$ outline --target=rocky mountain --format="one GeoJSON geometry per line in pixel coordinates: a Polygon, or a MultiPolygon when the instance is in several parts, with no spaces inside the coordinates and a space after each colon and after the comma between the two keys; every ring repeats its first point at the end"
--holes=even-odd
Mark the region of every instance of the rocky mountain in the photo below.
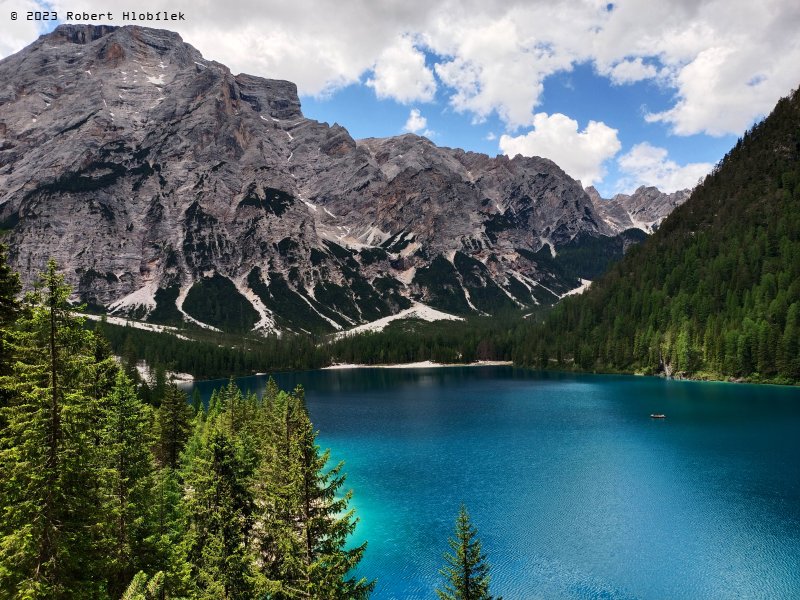
{"type": "Polygon", "coordinates": [[[614,232],[620,232],[633,228],[639,229],[647,233],[653,233],[667,216],[676,208],[685,202],[691,194],[691,190],[687,189],[668,194],[664,193],[653,187],[640,186],[632,195],[618,194],[610,199],[603,199],[593,186],[585,189],[590,198],[595,209],[614,232]]]}
{"type": "Polygon", "coordinates": [[[355,141],[344,128],[304,118],[294,83],[232,73],[223,65],[206,59],[173,32],[135,27],[63,25],[0,64],[0,226],[7,231],[11,262],[28,285],[51,256],[58,261],[79,300],[101,310],[162,323],[187,322],[234,331],[330,331],[344,329],[400,312],[417,301],[451,313],[488,313],[554,302],[641,237],[625,228],[649,229],[673,206],[651,187],[602,204],[552,162],[542,158],[496,157],[440,147],[417,135],[355,141]]]}

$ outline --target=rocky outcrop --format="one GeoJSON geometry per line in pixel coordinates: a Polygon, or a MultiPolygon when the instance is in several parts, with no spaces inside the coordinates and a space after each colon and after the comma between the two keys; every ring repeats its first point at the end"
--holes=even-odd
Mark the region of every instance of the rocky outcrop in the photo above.
{"type": "MultiPolygon", "coordinates": [[[[344,128],[304,118],[294,83],[231,73],[224,65],[207,60],[173,32],[134,27],[64,25],[0,63],[0,218],[9,235],[11,261],[28,286],[50,256],[57,260],[79,299],[103,309],[163,323],[187,322],[226,329],[272,331],[332,331],[394,314],[418,301],[458,312],[480,312],[552,302],[579,283],[577,274],[552,263],[559,250],[586,238],[604,238],[620,232],[619,224],[553,162],[540,158],[496,158],[437,146],[415,135],[355,141],[344,128]]],[[[644,194],[622,201],[632,221],[650,211],[644,194]]]]}
{"type": "Polygon", "coordinates": [[[641,186],[632,195],[618,194],[611,199],[603,199],[593,186],[585,189],[590,198],[595,209],[616,234],[632,228],[640,229],[648,234],[653,232],[670,213],[688,199],[691,193],[690,189],[680,190],[669,194],[660,191],[654,187],[641,186]]]}

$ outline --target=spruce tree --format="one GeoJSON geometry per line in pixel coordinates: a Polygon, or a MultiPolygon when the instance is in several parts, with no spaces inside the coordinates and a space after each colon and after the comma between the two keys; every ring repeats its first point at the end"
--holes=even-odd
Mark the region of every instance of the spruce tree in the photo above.
{"type": "Polygon", "coordinates": [[[452,553],[445,553],[444,558],[447,564],[439,571],[445,580],[443,587],[435,590],[440,600],[491,600],[489,589],[490,578],[489,573],[489,566],[482,551],[480,541],[477,536],[477,530],[472,524],[466,507],[462,504],[456,521],[455,536],[448,540],[452,553]]]}
{"type": "Polygon", "coordinates": [[[7,403],[1,410],[4,426],[0,432],[0,496],[3,518],[0,522],[0,590],[6,598],[34,599],[99,598],[105,594],[103,579],[90,575],[105,572],[105,558],[101,553],[107,542],[102,519],[98,519],[97,508],[101,503],[106,479],[97,442],[97,427],[104,417],[93,386],[95,362],[93,335],[83,327],[82,321],[72,316],[67,301],[70,291],[51,260],[34,291],[26,297],[24,309],[9,337],[9,349],[14,361],[9,375],[2,378],[2,387],[8,392],[7,403]]]}
{"type": "Polygon", "coordinates": [[[180,455],[188,439],[191,428],[191,422],[194,417],[194,411],[188,403],[186,394],[173,383],[169,383],[166,387],[159,407],[156,412],[156,429],[157,435],[155,453],[160,465],[173,469],[177,468],[180,455]]]}
{"type": "MultiPolygon", "coordinates": [[[[10,367],[10,357],[6,341],[7,333],[18,317],[20,308],[18,297],[21,290],[18,274],[10,269],[7,263],[7,248],[4,244],[0,244],[0,375],[7,375],[10,367]]],[[[3,403],[2,393],[0,389],[0,407],[3,403]]]]}
{"type": "Polygon", "coordinates": [[[203,409],[203,405],[202,400],[200,393],[199,388],[195,387],[192,394],[191,404],[195,415],[199,413],[203,409]]]}
{"type": "Polygon", "coordinates": [[[177,471],[165,466],[155,472],[153,488],[153,500],[148,518],[150,524],[151,536],[147,541],[151,549],[148,561],[150,571],[163,572],[164,578],[160,599],[190,597],[194,588],[191,570],[187,557],[187,548],[183,541],[187,519],[183,512],[182,500],[183,488],[177,471]]]}
{"type": "Polygon", "coordinates": [[[231,600],[253,597],[255,588],[254,561],[248,549],[250,532],[252,528],[253,501],[251,493],[251,475],[240,460],[234,441],[225,433],[211,423],[194,460],[187,466],[185,508],[187,519],[187,542],[188,556],[193,568],[192,574],[200,591],[200,598],[211,600],[231,600]]]}
{"type": "MultiPolygon", "coordinates": [[[[7,247],[0,243],[0,376],[10,375],[12,358],[9,337],[10,331],[19,315],[20,305],[17,297],[21,290],[18,274],[10,269],[7,263],[7,247]]],[[[10,393],[0,381],[0,408],[6,405],[10,393]]],[[[5,426],[2,414],[0,414],[0,430],[5,426]]]]}
{"type": "Polygon", "coordinates": [[[345,481],[342,462],[328,470],[329,451],[321,452],[305,408],[302,388],[297,388],[293,394],[277,393],[273,407],[278,416],[272,420],[280,430],[275,437],[275,449],[263,480],[267,488],[267,496],[260,504],[265,507],[261,552],[264,575],[272,582],[271,593],[275,599],[302,598],[352,599],[367,598],[374,587],[374,582],[347,576],[360,562],[366,548],[366,543],[350,549],[344,548],[356,525],[354,511],[348,507],[353,492],[338,496],[345,481]]]}
{"type": "Polygon", "coordinates": [[[123,594],[120,600],[162,600],[165,591],[164,580],[164,574],[161,572],[156,573],[153,577],[149,577],[145,572],[141,571],[136,574],[123,594]]]}
{"type": "Polygon", "coordinates": [[[152,505],[155,500],[152,487],[154,466],[150,446],[152,423],[151,408],[140,400],[129,378],[120,369],[114,388],[106,401],[107,418],[105,424],[102,449],[105,455],[108,475],[108,491],[104,517],[111,530],[109,589],[112,597],[118,597],[139,568],[146,567],[154,548],[148,543],[152,536],[153,523],[149,518],[152,505]]]}

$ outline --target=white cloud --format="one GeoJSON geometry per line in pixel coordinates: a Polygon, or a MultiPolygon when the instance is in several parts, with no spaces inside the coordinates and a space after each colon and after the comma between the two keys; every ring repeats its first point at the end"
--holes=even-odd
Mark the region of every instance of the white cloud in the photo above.
{"type": "Polygon", "coordinates": [[[579,131],[578,122],[562,114],[557,113],[550,115],[538,112],[533,119],[533,129],[526,134],[514,137],[509,135],[501,136],[499,143],[501,150],[508,155],[540,156],[551,159],[573,178],[580,180],[585,187],[600,181],[605,174],[604,163],[618,152],[621,147],[616,130],[600,122],[590,121],[583,131],[579,131]]]}
{"type": "MultiPolygon", "coordinates": [[[[314,0],[231,0],[224,5],[190,0],[172,0],[169,11],[184,11],[188,21],[154,24],[175,28],[207,57],[228,65],[234,71],[296,81],[302,94],[324,94],[368,78],[377,95],[409,103],[430,100],[436,92],[444,91],[453,110],[469,114],[477,123],[496,113],[510,131],[530,125],[545,92],[549,75],[570,71],[576,64],[589,63],[617,85],[652,79],[674,91],[675,100],[667,107],[648,116],[651,122],[662,123],[677,135],[740,133],[756,118],[767,113],[778,99],[800,83],[797,66],[800,62],[800,3],[796,0],[643,0],[616,2],[609,12],[606,0],[576,0],[568,2],[532,2],[528,0],[405,0],[401,2],[350,1],[337,3],[314,0]],[[421,48],[434,60],[434,69],[427,68],[421,48]]],[[[37,36],[30,23],[5,21],[0,47],[2,55],[18,50],[37,36]]],[[[97,12],[96,0],[51,0],[51,10],[97,12]]],[[[0,14],[36,8],[32,0],[0,0],[0,14]]],[[[117,25],[122,11],[131,10],[128,0],[106,0],[102,10],[115,12],[117,25]]],[[[162,10],[154,0],[145,0],[136,10],[162,10]]]]}
{"type": "Polygon", "coordinates": [[[424,54],[414,46],[412,40],[405,35],[396,44],[385,49],[379,57],[373,70],[373,76],[365,83],[374,89],[377,97],[382,99],[390,98],[405,104],[418,101],[427,102],[433,100],[437,87],[432,71],[426,67],[424,54]]]}
{"type": "Polygon", "coordinates": [[[628,59],[621,61],[603,73],[609,77],[614,84],[618,85],[634,83],[642,80],[654,78],[658,75],[658,69],[653,65],[644,63],[642,57],[638,57],[632,60],[628,59]]]}
{"type": "Polygon", "coordinates": [[[0,38],[0,57],[4,57],[18,51],[36,39],[41,29],[36,21],[28,21],[26,17],[27,12],[43,10],[41,6],[32,0],[0,0],[0,16],[3,20],[2,31],[0,38]],[[12,11],[17,13],[17,19],[11,19],[12,11]]]}
{"type": "Polygon", "coordinates": [[[620,3],[606,26],[599,33],[595,43],[595,59],[601,72],[617,62],[619,57],[641,58],[651,65],[655,60],[661,67],[655,76],[660,83],[675,90],[675,103],[667,109],[647,116],[649,122],[662,122],[678,135],[704,133],[713,135],[740,134],[754,120],[768,113],[778,99],[798,84],[797,66],[800,62],[800,4],[794,0],[766,0],[756,3],[745,0],[677,0],[669,3],[648,2],[620,3]]]}
{"type": "Polygon", "coordinates": [[[669,159],[667,150],[644,142],[636,145],[627,153],[619,157],[617,161],[619,169],[623,173],[623,177],[618,183],[618,191],[630,192],[642,185],[649,186],[654,186],[667,193],[694,187],[700,179],[710,172],[713,167],[712,163],[691,163],[681,166],[669,159]]]}
{"type": "Polygon", "coordinates": [[[421,115],[421,111],[415,108],[410,110],[409,116],[403,128],[404,131],[415,133],[425,130],[427,126],[427,119],[421,115]]]}
{"type": "Polygon", "coordinates": [[[542,50],[538,48],[534,40],[527,39],[516,23],[509,18],[493,21],[468,23],[455,26],[444,39],[453,38],[442,44],[442,39],[432,40],[436,47],[445,52],[451,43],[455,44],[452,57],[435,64],[436,73],[444,84],[451,89],[450,103],[457,112],[470,112],[476,122],[481,122],[495,112],[512,128],[529,124],[533,109],[539,102],[542,91],[542,50]]]}

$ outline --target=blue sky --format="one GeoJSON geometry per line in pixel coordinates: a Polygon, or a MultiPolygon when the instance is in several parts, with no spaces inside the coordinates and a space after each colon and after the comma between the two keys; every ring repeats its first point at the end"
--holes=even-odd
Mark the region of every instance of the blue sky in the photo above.
{"type": "MultiPolygon", "coordinates": [[[[341,0],[335,3],[324,0],[228,0],[224,5],[183,0],[171,0],[169,11],[185,11],[186,19],[174,28],[208,58],[228,65],[234,71],[297,82],[306,116],[347,127],[355,138],[396,135],[408,131],[428,136],[438,144],[482,152],[546,156],[585,185],[594,184],[605,196],[631,191],[640,185],[655,185],[666,191],[692,186],[720,159],[742,133],[800,83],[800,2],[793,0],[621,0],[611,3],[599,0],[341,0]]],[[[132,8],[120,0],[52,0],[46,5],[36,0],[0,0],[0,15],[31,9],[116,12],[115,25],[120,25],[121,12],[132,8]]],[[[8,23],[0,37],[0,57],[18,50],[35,39],[41,27],[20,20],[8,23]]],[[[164,10],[163,3],[147,0],[136,4],[136,11],[164,10]]]]}

